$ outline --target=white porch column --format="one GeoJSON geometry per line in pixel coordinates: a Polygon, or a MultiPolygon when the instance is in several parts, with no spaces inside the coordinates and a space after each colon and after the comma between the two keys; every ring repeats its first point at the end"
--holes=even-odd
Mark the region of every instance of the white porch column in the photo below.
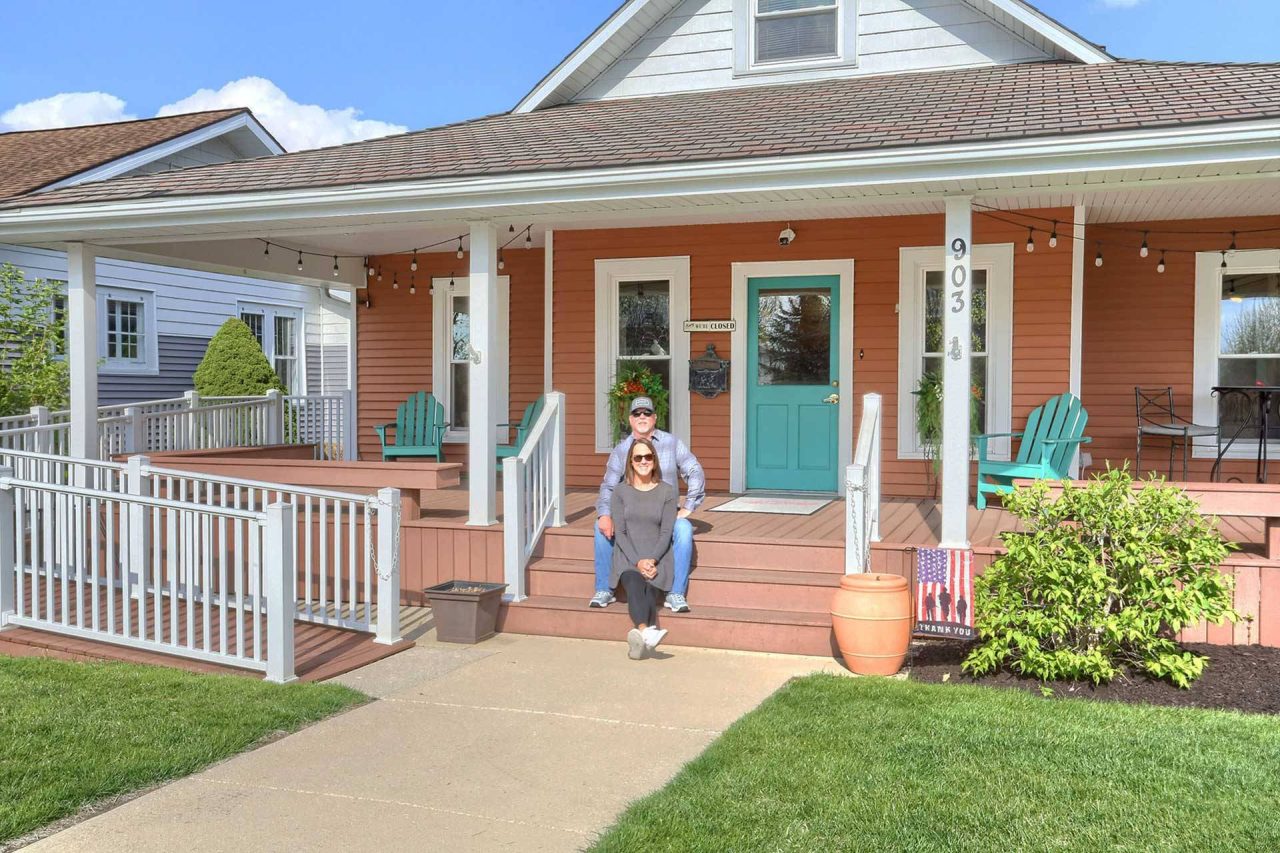
{"type": "Polygon", "coordinates": [[[96,280],[96,254],[93,246],[70,242],[67,246],[68,274],[67,296],[68,358],[70,378],[70,422],[69,449],[71,457],[98,458],[99,452],[97,414],[97,362],[98,358],[96,280]]]}
{"type": "MultiPolygon", "coordinates": [[[[1073,212],[1072,270],[1069,366],[1069,391],[1077,397],[1082,397],[1083,315],[1084,289],[1086,208],[1082,205],[1075,205],[1073,212]]],[[[1071,464],[1072,477],[1080,477],[1081,450],[1077,445],[1071,464]]]]}
{"type": "Polygon", "coordinates": [[[498,366],[493,356],[497,349],[498,317],[497,230],[491,222],[471,222],[470,227],[470,263],[469,296],[471,360],[469,371],[469,429],[469,506],[468,525],[488,526],[496,523],[496,424],[507,421],[507,413],[498,411],[499,399],[497,386],[498,366]]]}
{"type": "Polygon", "coordinates": [[[944,350],[941,461],[941,525],[940,546],[946,548],[968,548],[967,515],[969,491],[970,454],[971,316],[971,270],[972,242],[971,197],[947,197],[945,206],[946,268],[946,293],[944,303],[944,350]]]}

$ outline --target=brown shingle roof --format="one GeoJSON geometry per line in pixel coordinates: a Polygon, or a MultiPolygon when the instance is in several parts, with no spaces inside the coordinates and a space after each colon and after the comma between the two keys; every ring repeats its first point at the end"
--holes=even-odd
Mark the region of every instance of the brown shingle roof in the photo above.
{"type": "Polygon", "coordinates": [[[1052,62],[841,79],[817,82],[572,104],[523,114],[505,114],[422,131],[335,147],[77,186],[8,203],[8,207],[366,184],[398,181],[811,154],[1099,132],[1280,117],[1280,64],[1210,64],[1119,61],[1094,65],[1052,62]]]}
{"type": "Polygon", "coordinates": [[[241,108],[182,114],[168,117],[65,128],[15,132],[0,134],[0,199],[30,192],[246,111],[241,108]]]}

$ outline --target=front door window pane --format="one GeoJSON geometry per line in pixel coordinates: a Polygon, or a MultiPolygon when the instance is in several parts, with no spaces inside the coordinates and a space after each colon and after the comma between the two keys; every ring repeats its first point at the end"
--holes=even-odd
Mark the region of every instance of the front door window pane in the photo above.
{"type": "Polygon", "coordinates": [[[759,295],[757,303],[758,337],[758,360],[757,383],[761,385],[826,385],[830,383],[831,335],[831,297],[828,291],[785,290],[770,290],[759,295]]]}

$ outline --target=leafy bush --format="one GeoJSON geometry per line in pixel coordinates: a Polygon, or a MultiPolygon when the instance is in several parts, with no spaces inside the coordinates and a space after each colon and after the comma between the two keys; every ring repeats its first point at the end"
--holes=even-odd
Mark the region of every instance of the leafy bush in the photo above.
{"type": "MultiPolygon", "coordinates": [[[[941,373],[927,371],[921,376],[916,391],[910,392],[917,397],[915,404],[918,433],[925,458],[931,462],[935,473],[940,469],[940,449],[942,437],[942,407],[943,391],[941,373]]],[[[970,436],[983,433],[982,414],[982,392],[975,384],[970,387],[970,436]]]]}
{"type": "Polygon", "coordinates": [[[61,283],[40,279],[26,281],[22,272],[11,264],[0,265],[0,365],[0,417],[26,413],[32,406],[43,405],[55,410],[65,408],[69,400],[69,369],[66,360],[58,357],[65,350],[65,320],[61,312],[55,311],[55,299],[61,294],[61,283]]]}
{"type": "Polygon", "coordinates": [[[202,396],[250,396],[261,395],[272,389],[284,392],[285,387],[271,366],[248,325],[236,317],[226,320],[210,341],[206,352],[193,377],[196,391],[202,396]]]}
{"type": "Polygon", "coordinates": [[[975,581],[974,620],[980,641],[963,666],[977,676],[1005,667],[1046,681],[1071,680],[1110,681],[1127,666],[1186,688],[1202,673],[1207,659],[1181,649],[1174,640],[1178,631],[1203,619],[1219,624],[1240,618],[1232,608],[1233,578],[1217,570],[1232,547],[1216,531],[1213,521],[1200,514],[1196,502],[1179,489],[1155,481],[1138,490],[1126,468],[1100,474],[1082,488],[1065,485],[1059,497],[1051,497],[1049,483],[1038,482],[1003,498],[1005,507],[1024,522],[1025,531],[1003,535],[1008,552],[975,581]]]}

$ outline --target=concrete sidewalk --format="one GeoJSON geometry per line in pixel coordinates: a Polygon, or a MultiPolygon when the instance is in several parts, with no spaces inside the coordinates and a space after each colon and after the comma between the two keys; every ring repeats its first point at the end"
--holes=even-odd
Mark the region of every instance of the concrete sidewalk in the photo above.
{"type": "Polygon", "coordinates": [[[624,644],[503,634],[473,648],[436,643],[431,631],[413,649],[337,679],[378,698],[370,704],[156,790],[32,845],[32,851],[389,850],[577,850],[587,845],[633,800],[662,786],[734,721],[794,676],[817,671],[844,672],[830,659],[678,648],[660,649],[663,658],[628,661],[624,644]]]}

